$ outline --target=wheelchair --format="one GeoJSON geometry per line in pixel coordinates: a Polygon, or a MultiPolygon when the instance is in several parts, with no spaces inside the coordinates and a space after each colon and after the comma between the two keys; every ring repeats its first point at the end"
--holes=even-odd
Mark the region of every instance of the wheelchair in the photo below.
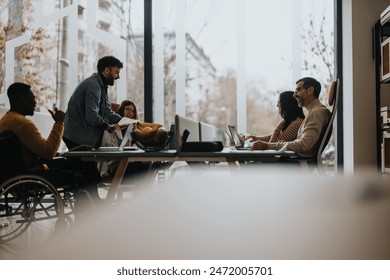
{"type": "Polygon", "coordinates": [[[33,250],[60,236],[68,231],[74,221],[74,194],[69,186],[55,186],[47,179],[37,174],[25,172],[22,162],[22,155],[18,138],[13,133],[7,132],[0,133],[0,154],[2,155],[0,161],[0,249],[11,254],[33,250]]]}

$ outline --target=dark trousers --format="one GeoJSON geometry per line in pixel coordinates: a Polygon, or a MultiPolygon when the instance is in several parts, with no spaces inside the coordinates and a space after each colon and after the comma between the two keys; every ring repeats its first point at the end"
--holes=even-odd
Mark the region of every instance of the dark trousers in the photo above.
{"type": "Polygon", "coordinates": [[[55,185],[58,186],[68,185],[76,189],[81,189],[85,190],[89,192],[92,198],[98,198],[97,184],[101,181],[101,177],[95,162],[89,161],[83,161],[79,158],[70,158],[60,158],[52,160],[46,162],[50,170],[45,170],[33,172],[47,179],[55,185]]]}

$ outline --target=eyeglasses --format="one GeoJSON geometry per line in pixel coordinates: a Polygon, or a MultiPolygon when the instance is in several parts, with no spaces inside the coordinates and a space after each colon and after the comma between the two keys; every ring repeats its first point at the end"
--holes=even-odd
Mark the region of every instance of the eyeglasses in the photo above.
{"type": "Polygon", "coordinates": [[[125,108],[126,113],[127,112],[131,112],[133,113],[136,111],[133,109],[129,108],[125,108]]]}

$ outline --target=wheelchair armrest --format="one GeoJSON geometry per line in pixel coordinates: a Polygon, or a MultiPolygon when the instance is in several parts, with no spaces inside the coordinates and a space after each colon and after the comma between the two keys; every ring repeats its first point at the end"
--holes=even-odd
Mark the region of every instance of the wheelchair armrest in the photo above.
{"type": "Polygon", "coordinates": [[[55,156],[52,160],[56,161],[59,160],[66,160],[66,157],[62,156],[55,156]]]}
{"type": "Polygon", "coordinates": [[[65,165],[66,161],[67,163],[67,158],[66,158],[62,156],[57,156],[52,159],[47,160],[47,159],[44,160],[42,159],[37,162],[39,164],[44,164],[48,166],[50,168],[58,168],[62,169],[65,165]]]}

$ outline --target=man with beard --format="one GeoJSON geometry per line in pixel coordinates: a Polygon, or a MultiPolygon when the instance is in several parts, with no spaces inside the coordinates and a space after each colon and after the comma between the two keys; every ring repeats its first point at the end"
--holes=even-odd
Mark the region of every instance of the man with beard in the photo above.
{"type": "Polygon", "coordinates": [[[296,83],[296,89],[294,93],[294,96],[297,101],[299,106],[307,109],[307,114],[298,131],[297,138],[296,140],[285,142],[269,142],[258,141],[253,144],[252,149],[262,150],[269,149],[273,149],[278,150],[282,148],[287,144],[287,149],[293,151],[300,156],[311,157],[316,154],[319,144],[319,139],[327,124],[330,118],[331,112],[318,100],[321,90],[321,84],[313,78],[309,77],[299,79],[296,83]]]}
{"type": "Polygon", "coordinates": [[[12,132],[18,138],[21,145],[20,148],[24,164],[27,170],[44,170],[46,167],[38,160],[52,160],[55,155],[56,155],[61,143],[61,138],[63,134],[65,113],[55,107],[54,112],[48,109],[54,121],[54,123],[47,139],[43,138],[36,125],[29,119],[25,116],[33,116],[37,104],[35,96],[31,89],[30,85],[23,83],[16,82],[9,86],[7,93],[10,103],[10,109],[0,120],[0,133],[6,132],[12,132]]]}
{"type": "Polygon", "coordinates": [[[95,149],[101,145],[102,138],[104,131],[113,132],[120,127],[117,124],[121,117],[112,110],[107,91],[108,87],[114,85],[114,81],[119,78],[120,71],[123,67],[123,62],[112,56],[106,56],[98,60],[96,73],[82,81],[76,88],[69,101],[65,119],[65,127],[63,139],[69,150],[80,145],[88,145],[95,149]]]}
{"type": "MultiPolygon", "coordinates": [[[[95,202],[99,201],[99,198],[96,186],[101,179],[97,169],[93,162],[82,162],[76,159],[54,159],[60,146],[64,128],[65,113],[55,107],[54,111],[48,110],[54,121],[50,134],[46,139],[42,136],[37,127],[27,116],[33,116],[37,104],[35,96],[28,84],[16,82],[9,86],[7,93],[10,103],[10,109],[0,120],[0,133],[9,132],[14,134],[19,141],[20,151],[22,160],[20,168],[24,171],[31,174],[39,175],[47,179],[56,186],[70,185],[88,191],[91,197],[95,202]]],[[[14,170],[10,170],[10,173],[18,174],[19,171],[14,170]]],[[[13,174],[5,174],[7,178],[13,174]]]]}

